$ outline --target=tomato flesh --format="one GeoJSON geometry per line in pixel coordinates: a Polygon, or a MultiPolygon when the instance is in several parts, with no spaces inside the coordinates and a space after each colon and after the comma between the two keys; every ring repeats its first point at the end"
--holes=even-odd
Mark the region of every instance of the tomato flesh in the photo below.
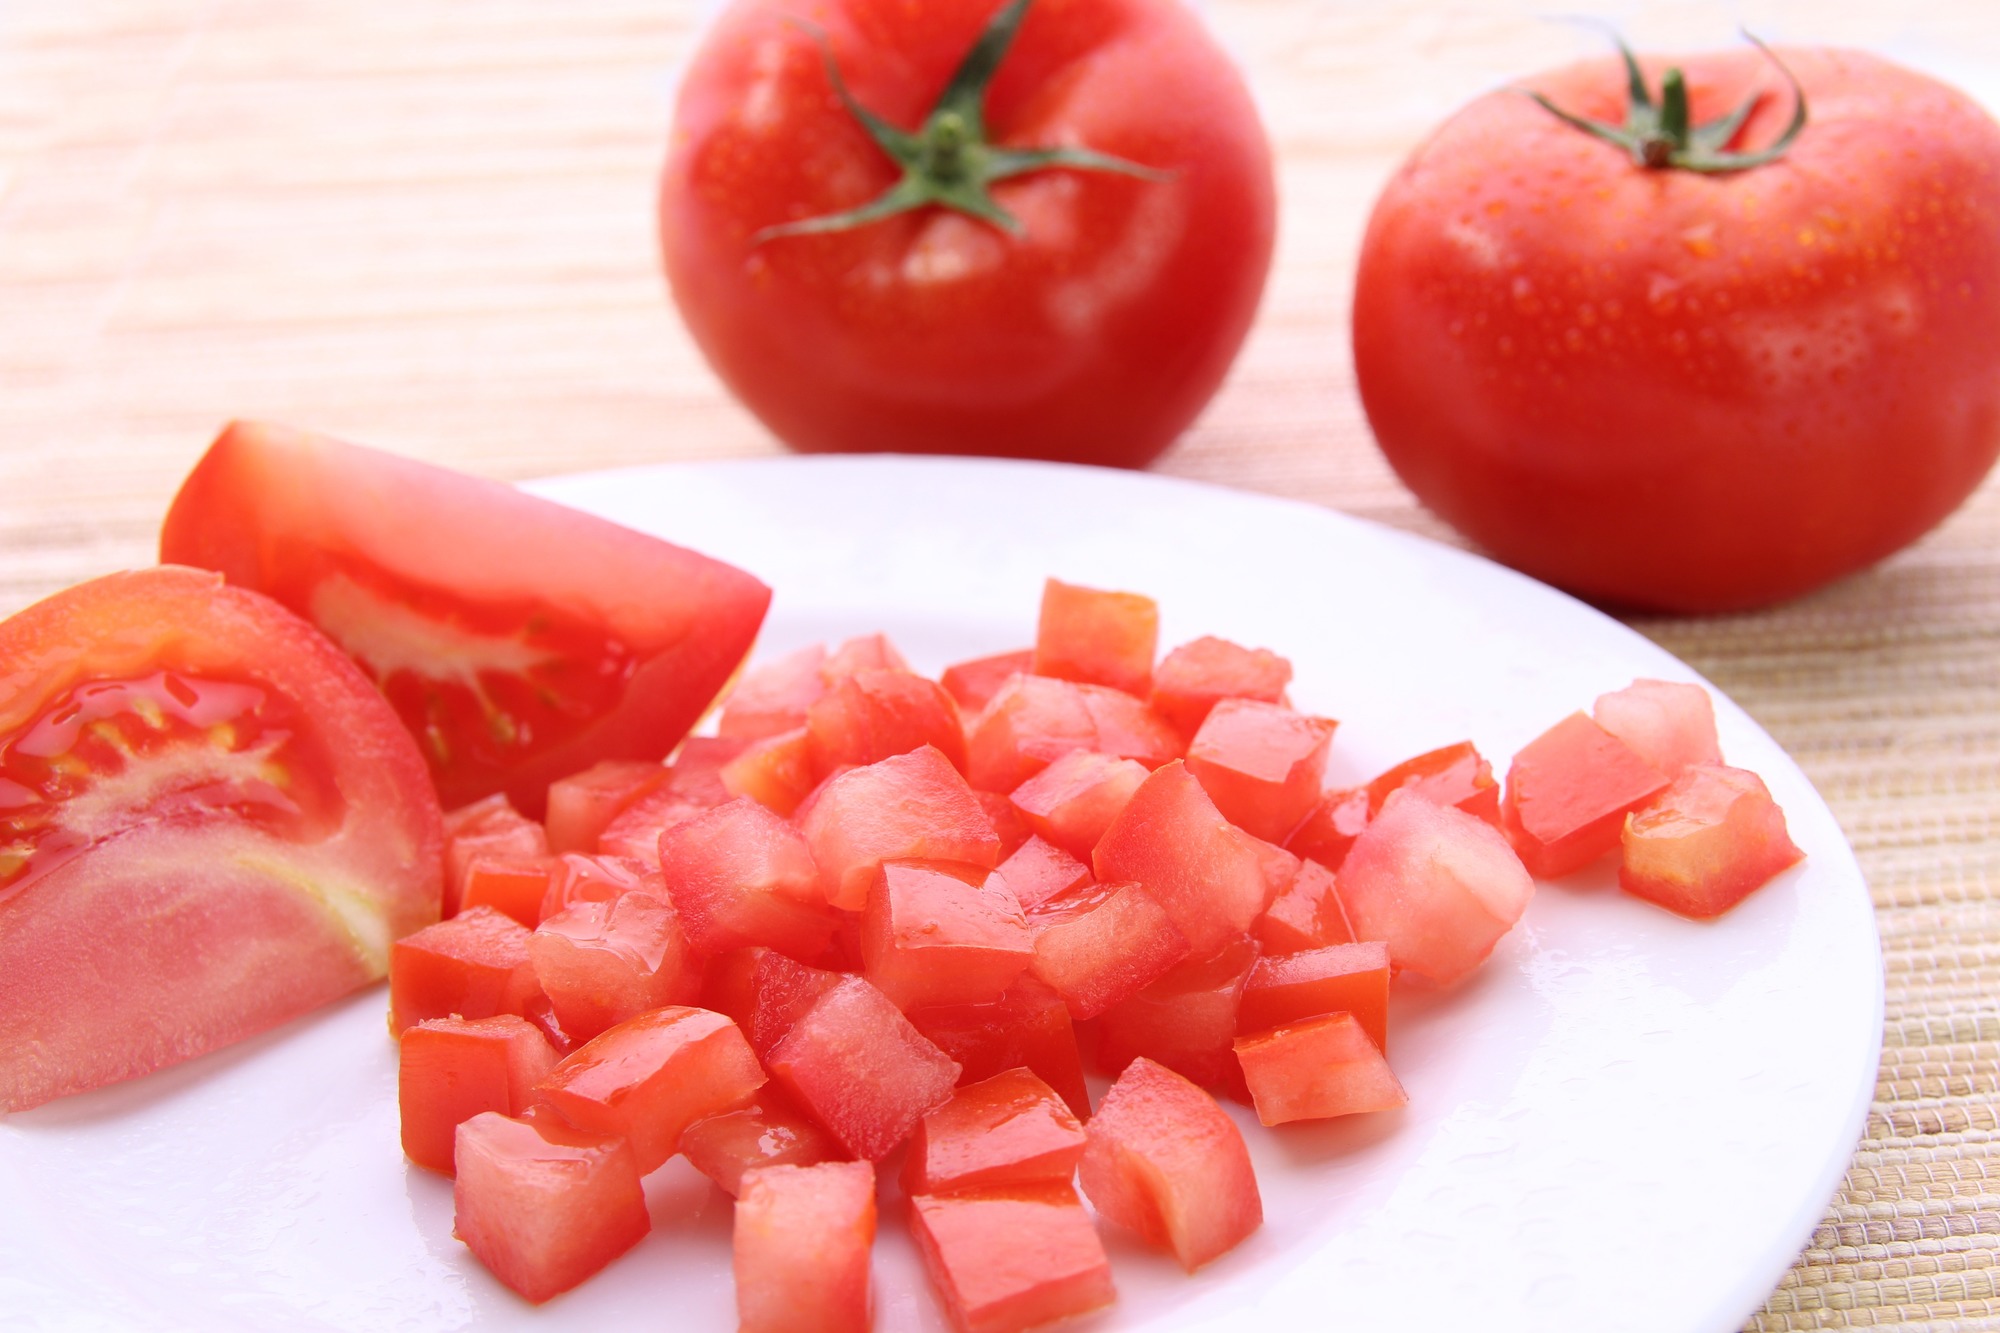
{"type": "Polygon", "coordinates": [[[519,1016],[505,1015],[486,1019],[443,1018],[423,1021],[404,1033],[399,1043],[398,1096],[402,1143],[406,1156],[421,1167],[451,1175],[457,1125],[486,1110],[517,1117],[532,1103],[533,1088],[555,1065],[559,1056],[539,1030],[519,1016]]]}
{"type": "Polygon", "coordinates": [[[1073,1019],[1092,1019],[1158,980],[1188,955],[1189,943],[1160,903],[1137,882],[1102,884],[1091,882],[1046,900],[1035,908],[1028,919],[1033,931],[1033,974],[1061,995],[1073,1019]]]}
{"type": "Polygon", "coordinates": [[[1366,785],[1369,816],[1378,813],[1392,792],[1408,789],[1438,804],[1452,805],[1499,827],[1499,787],[1492,775],[1491,766],[1470,742],[1462,742],[1421,754],[1384,772],[1366,785]]]}
{"type": "Polygon", "coordinates": [[[1238,1035],[1251,1034],[1333,1012],[1350,1012],[1377,1049],[1386,1053],[1391,963],[1388,945],[1377,940],[1258,958],[1246,982],[1237,1015],[1238,1035]]]}
{"type": "Polygon", "coordinates": [[[749,797],[781,816],[791,816],[817,784],[815,761],[810,732],[803,726],[751,741],[743,751],[724,765],[719,775],[726,791],[733,797],[749,797]]]}
{"type": "Polygon", "coordinates": [[[1009,799],[1033,834],[1077,857],[1087,857],[1148,775],[1146,767],[1134,760],[1079,750],[1058,758],[1014,790],[1009,799]]]}
{"type": "Polygon", "coordinates": [[[1269,903],[1263,848],[1256,840],[1227,821],[1193,775],[1178,761],[1157,769],[1136,792],[1093,851],[1093,868],[1099,882],[1138,881],[1161,905],[1197,955],[1206,957],[1249,928],[1269,903]]]}
{"type": "Polygon", "coordinates": [[[1407,1103],[1407,1095],[1381,1053],[1352,1013],[1330,1013],[1239,1038],[1234,1048],[1260,1122],[1267,1125],[1394,1109],[1407,1103]]]}
{"type": "Polygon", "coordinates": [[[722,737],[756,740],[804,727],[810,705],[826,691],[822,670],[828,656],[824,644],[814,644],[748,670],[727,695],[718,720],[718,732],[722,737]]]}
{"type": "Polygon", "coordinates": [[[797,1020],[767,1058],[772,1077],[834,1135],[845,1151],[859,1159],[880,1160],[904,1141],[924,1115],[948,1099],[959,1075],[959,1066],[922,1035],[881,991],[860,977],[849,977],[833,985],[797,1020]]]}
{"type": "Polygon", "coordinates": [[[948,666],[940,675],[939,682],[968,717],[985,707],[1011,676],[1033,672],[1034,650],[1030,648],[977,658],[948,666]]]}
{"type": "Polygon", "coordinates": [[[1310,859],[1330,870],[1338,870],[1359,834],[1372,816],[1371,793],[1367,787],[1328,792],[1287,840],[1286,846],[1297,855],[1310,859]]]}
{"type": "Polygon", "coordinates": [[[1696,684],[1639,679],[1623,689],[1599,696],[1592,708],[1592,720],[1662,774],[1674,779],[1690,764],[1720,764],[1722,760],[1712,704],[1706,689],[1696,684]]]}
{"type": "Polygon", "coordinates": [[[1231,697],[1273,704],[1281,704],[1293,672],[1288,660],[1266,649],[1248,649],[1222,638],[1205,636],[1174,648],[1160,661],[1152,680],[1150,704],[1184,736],[1193,737],[1217,702],[1231,697]]]}
{"type": "Polygon", "coordinates": [[[700,985],[700,966],[675,913],[663,898],[635,890],[608,901],[581,901],[542,921],[526,942],[538,983],[566,1034],[585,1041],[647,1011],[696,1000],[700,985]]]}
{"type": "Polygon", "coordinates": [[[1117,690],[1036,676],[1011,677],[978,716],[967,722],[967,777],[973,786],[988,791],[1009,794],[1052,762],[1075,750],[1093,751],[1136,760],[1150,770],[1180,756],[1184,743],[1178,734],[1140,699],[1117,690]]]}
{"type": "Polygon", "coordinates": [[[661,833],[733,799],[721,776],[726,765],[741,754],[749,743],[737,739],[713,737],[689,737],[668,767],[666,779],[618,813],[599,836],[597,850],[602,855],[622,857],[657,869],[661,833]]]}
{"type": "Polygon", "coordinates": [[[1008,989],[1034,958],[1033,939],[1019,904],[1004,880],[981,868],[944,862],[884,861],[863,910],[862,951],[866,977],[905,1010],[922,1005],[975,1003],[995,999],[1008,989]]]}
{"type": "Polygon", "coordinates": [[[550,785],[544,824],[550,851],[558,854],[594,852],[605,829],[618,814],[668,780],[668,770],[662,763],[644,760],[604,760],[581,772],[558,780],[550,785]]]}
{"type": "Polygon", "coordinates": [[[1253,923],[1253,935],[1267,954],[1286,954],[1352,942],[1356,937],[1339,897],[1333,872],[1314,860],[1304,860],[1294,876],[1291,885],[1277,895],[1269,908],[1253,923]]]}
{"type": "Polygon", "coordinates": [[[1091,871],[1084,862],[1039,837],[1031,836],[1001,862],[995,873],[1005,880],[1025,910],[1032,909],[1041,903],[1091,882],[1091,871]]]}
{"type": "Polygon", "coordinates": [[[1063,999],[1033,976],[1024,976],[999,999],[982,1003],[915,1008],[906,1015],[914,1028],[960,1066],[959,1085],[980,1081],[1015,1068],[1026,1068],[1058,1093],[1079,1118],[1089,1117],[1090,1105],[1076,1034],[1063,999]]]}
{"type": "Polygon", "coordinates": [[[1523,862],[1536,877],[1553,878],[1582,868],[1617,848],[1625,816],[1643,806],[1667,786],[1668,778],[1580,711],[1556,724],[1516,754],[1510,766],[1502,808],[1503,828],[1523,862]]]}
{"type": "Polygon", "coordinates": [[[390,1029],[398,1035],[418,1022],[455,1015],[467,1018],[485,1018],[505,1014],[521,1015],[527,1002],[539,989],[528,948],[531,930],[493,908],[477,907],[395,941],[390,960],[390,1029]]]}
{"type": "Polygon", "coordinates": [[[841,1151],[828,1133],[769,1084],[759,1089],[753,1105],[694,1122],[682,1135],[681,1150],[691,1164],[732,1196],[741,1196],[744,1175],[755,1168],[779,1165],[802,1166],[841,1160],[841,1151]]]}
{"type": "Polygon", "coordinates": [[[1000,860],[999,840],[965,780],[940,752],[928,746],[832,777],[798,822],[819,869],[822,891],[830,904],[852,912],[863,908],[882,862],[889,860],[955,861],[989,870],[1000,860]]]}
{"type": "Polygon", "coordinates": [[[1241,1075],[1230,1049],[1238,1031],[1238,1016],[1242,994],[1259,955],[1248,937],[1238,937],[1210,956],[1190,958],[1104,1013],[1099,1023],[1098,1065],[1114,1076],[1140,1058],[1155,1062],[1203,1086],[1242,1096],[1241,1075]]]}
{"type": "Polygon", "coordinates": [[[708,956],[763,944],[800,959],[817,958],[827,947],[839,922],[820,894],[818,870],[806,840],[793,826],[755,801],[739,798],[667,830],[659,841],[662,879],[693,948],[708,956]]]}
{"type": "Polygon", "coordinates": [[[1304,716],[1284,707],[1252,700],[1228,699],[1216,703],[1188,745],[1186,764],[1226,818],[1254,836],[1271,841],[1285,840],[1319,802],[1327,754],[1336,725],[1331,719],[1304,716]]]}
{"type": "Polygon", "coordinates": [[[1116,1298],[1109,1263],[1096,1230],[1067,1180],[1058,1184],[1027,1185],[950,1195],[916,1195],[911,1198],[911,1231],[953,1326],[960,1333],[1012,1333],[1109,1305],[1116,1298]]]}
{"type": "Polygon", "coordinates": [[[1783,815],[1756,774],[1722,765],[1691,764],[1653,804],[1628,819],[1622,837],[1621,888],[1689,918],[1715,918],[1804,856],[1789,838],[1783,815]]]}
{"type": "Polygon", "coordinates": [[[862,766],[928,745],[937,748],[955,768],[963,770],[965,759],[964,732],[956,702],[937,683],[909,671],[870,669],[840,677],[808,710],[806,724],[816,773],[825,774],[844,766],[862,766]]]}
{"type": "Polygon", "coordinates": [[[820,998],[842,980],[842,973],[805,965],[775,950],[760,947],[735,951],[717,960],[711,967],[703,989],[703,1005],[735,1019],[761,1061],[768,1062],[775,1047],[820,998]]]}
{"type": "Polygon", "coordinates": [[[735,1209],[732,1248],[740,1333],[866,1333],[871,1324],[870,1256],[876,1227],[875,1171],[869,1162],[831,1162],[812,1165],[761,1166],[746,1173],[735,1209]]]}
{"type": "Polygon", "coordinates": [[[909,1196],[1000,1188],[1023,1184],[1070,1184],[1086,1142],[1080,1121],[1051,1087],[1025,1068],[1016,1068],[977,1082],[963,1084],[945,1104],[925,1116],[913,1134],[902,1178],[902,1187],[909,1196]]]}
{"type": "Polygon", "coordinates": [[[562,863],[553,857],[535,857],[521,858],[482,856],[473,860],[467,868],[460,900],[461,909],[485,906],[500,911],[530,929],[539,924],[543,904],[562,863]]]}
{"type": "Polygon", "coordinates": [[[1045,581],[1032,668],[1034,674],[1113,688],[1143,698],[1149,693],[1158,637],[1158,605],[1152,598],[1139,594],[1091,589],[1051,578],[1045,581]]]}

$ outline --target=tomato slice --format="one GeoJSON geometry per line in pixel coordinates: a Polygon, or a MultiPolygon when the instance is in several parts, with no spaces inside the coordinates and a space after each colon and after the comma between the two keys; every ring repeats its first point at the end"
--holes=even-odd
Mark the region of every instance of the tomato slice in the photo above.
{"type": "Polygon", "coordinates": [[[608,758],[662,759],[701,716],[746,655],[768,604],[770,590],[740,569],[497,483],[282,427],[237,423],[225,429],[184,484],[162,527],[162,560],[220,570],[232,583],[268,594],[328,632],[380,686],[426,754],[447,808],[502,790],[525,813],[540,818],[550,784],[608,758]]]}
{"type": "Polygon", "coordinates": [[[61,593],[0,624],[0,940],[0,1108],[15,1110],[172,1064],[276,1025],[385,974],[391,942],[437,918],[442,880],[442,823],[418,752],[378,694],[333,645],[275,602],[200,571],[164,568],[102,578],[61,593]]]}

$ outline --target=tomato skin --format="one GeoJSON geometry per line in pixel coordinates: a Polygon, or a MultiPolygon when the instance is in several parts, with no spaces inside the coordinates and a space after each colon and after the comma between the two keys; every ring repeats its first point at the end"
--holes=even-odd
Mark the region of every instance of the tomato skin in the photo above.
{"type": "MultiPolygon", "coordinates": [[[[1362,250],[1353,315],[1355,367],[1369,422],[1394,469],[1431,508],[1506,562],[1592,599],[1694,613],[1755,607],[1799,594],[1874,562],[1931,529],[1973,489],[2000,452],[2000,127],[1965,95],[1874,57],[1850,51],[1780,50],[1808,96],[1811,122],[1781,160],[1746,171],[1710,176],[1637,167],[1622,150],[1568,127],[1513,89],[1490,94],[1460,111],[1411,156],[1378,200],[1362,250]]],[[[1791,113],[1790,94],[1762,56],[1748,49],[1682,59],[1697,121],[1719,116],[1754,86],[1770,88],[1739,142],[1768,144],[1791,113]]],[[[1626,77],[1615,58],[1575,64],[1528,82],[1568,111],[1622,123],[1626,77]]],[[[1644,61],[1653,87],[1667,61],[1644,61]]]]}
{"type": "Polygon", "coordinates": [[[1039,0],[991,84],[985,117],[993,141],[1008,148],[1079,144],[1171,173],[1164,181],[1100,172],[1042,171],[997,184],[992,197],[1024,225],[1019,235],[934,207],[841,233],[752,242],[761,228],[856,207],[891,186],[899,172],[835,98],[811,31],[790,21],[795,12],[820,28],[854,96],[894,126],[915,127],[997,6],[994,0],[840,0],[811,8],[778,0],[739,0],[717,21],[682,84],[659,202],[664,258],[674,296],[696,341],[728,387],[780,438],[799,451],[975,452],[1139,467],[1163,451],[1215,392],[1251,322],[1273,249],[1275,203],[1270,150],[1239,75],[1186,7],[1157,0],[1039,0]]]}

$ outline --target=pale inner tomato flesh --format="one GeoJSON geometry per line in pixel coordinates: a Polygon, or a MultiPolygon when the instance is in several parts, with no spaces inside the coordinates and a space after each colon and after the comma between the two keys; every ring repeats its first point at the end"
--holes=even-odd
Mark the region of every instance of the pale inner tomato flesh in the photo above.
{"type": "Polygon", "coordinates": [[[162,670],[141,678],[91,681],[64,693],[24,726],[0,739],[0,901],[89,848],[142,827],[226,819],[270,830],[296,841],[315,841],[340,827],[344,800],[328,776],[329,767],[293,703],[260,685],[162,670]]]}

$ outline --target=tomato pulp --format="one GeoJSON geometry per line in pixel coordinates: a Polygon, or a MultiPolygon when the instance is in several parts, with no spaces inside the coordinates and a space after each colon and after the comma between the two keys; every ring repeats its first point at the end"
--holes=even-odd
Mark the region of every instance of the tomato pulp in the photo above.
{"type": "MultiPolygon", "coordinates": [[[[1712,611],[1752,607],[1798,594],[1878,560],[1932,528],[1972,490],[2000,452],[2000,127],[1969,98],[1932,80],[1855,51],[1789,50],[1777,54],[1801,85],[1811,116],[1794,143],[1775,162],[1720,174],[1640,167],[1625,150],[1575,129],[1513,88],[1476,100],[1424,142],[1383,191],[1364,239],[1353,313],[1355,367],[1369,422],[1396,472],[1435,511],[1509,564],[1589,597],[1663,610],[1712,611]]],[[[1746,50],[1681,60],[1695,121],[1719,117],[1760,86],[1768,88],[1736,142],[1766,146],[1792,113],[1792,93],[1760,53],[1746,50]]],[[[1529,81],[1559,107],[1598,121],[1622,122],[1628,78],[1616,58],[1582,63],[1529,81]]]]}
{"type": "Polygon", "coordinates": [[[990,196],[1019,229],[932,205],[831,234],[762,236],[767,229],[857,208],[896,184],[901,171],[835,94],[819,38],[859,104],[895,127],[918,127],[1000,4],[993,0],[840,0],[808,8],[771,0],[742,0],[723,13],[683,81],[659,203],[665,263],[675,299],[697,342],[732,392],[796,450],[982,453],[1140,466],[1163,450],[1215,392],[1249,325],[1265,279],[1275,228],[1269,145],[1241,79],[1195,17],[1176,0],[1045,0],[1030,8],[986,93],[983,128],[998,148],[1084,147],[1148,169],[1148,174],[1049,168],[999,181],[990,196]]]}

